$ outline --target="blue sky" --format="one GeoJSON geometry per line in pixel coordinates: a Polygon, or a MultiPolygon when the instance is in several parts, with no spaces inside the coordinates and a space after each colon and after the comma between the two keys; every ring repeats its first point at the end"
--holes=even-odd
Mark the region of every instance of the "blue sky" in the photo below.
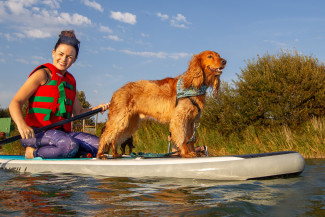
{"type": "Polygon", "coordinates": [[[87,100],[94,106],[109,101],[114,91],[128,82],[144,79],[160,79],[178,75],[184,72],[192,55],[205,50],[214,50],[227,60],[227,66],[222,76],[222,80],[229,82],[236,80],[237,76],[246,65],[246,60],[268,53],[275,54],[282,50],[294,49],[305,55],[312,55],[324,63],[325,57],[325,1],[279,0],[268,1],[254,0],[231,0],[227,1],[211,0],[166,0],[160,1],[146,0],[22,0],[0,0],[0,108],[7,108],[14,95],[34,68],[43,63],[52,62],[52,50],[61,30],[74,29],[78,38],[81,42],[81,48],[78,60],[69,70],[75,77],[77,81],[77,89],[85,91],[87,100]]]}

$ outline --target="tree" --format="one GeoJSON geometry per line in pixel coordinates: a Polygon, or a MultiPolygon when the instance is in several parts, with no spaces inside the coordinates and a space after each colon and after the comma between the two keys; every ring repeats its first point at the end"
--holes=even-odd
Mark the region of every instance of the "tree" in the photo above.
{"type": "Polygon", "coordinates": [[[297,127],[304,122],[314,117],[320,117],[325,115],[325,68],[324,63],[320,63],[317,58],[300,54],[296,51],[290,52],[281,51],[278,55],[273,55],[257,56],[257,58],[252,60],[248,60],[246,68],[242,69],[237,81],[234,81],[234,85],[223,84],[216,99],[212,96],[208,97],[206,109],[202,116],[204,123],[209,125],[214,123],[214,127],[217,128],[222,132],[239,131],[251,125],[265,127],[285,124],[293,128],[297,127]]]}
{"type": "Polygon", "coordinates": [[[86,99],[86,97],[84,91],[77,91],[78,98],[81,104],[82,108],[90,108],[91,106],[91,105],[86,99]]]}
{"type": "Polygon", "coordinates": [[[325,67],[323,63],[319,63],[318,59],[308,56],[304,56],[296,52],[282,52],[277,55],[266,55],[262,57],[258,56],[257,60],[249,61],[246,67],[239,76],[239,80],[235,82],[236,88],[236,101],[242,117],[247,117],[248,124],[260,125],[265,126],[286,124],[289,126],[295,127],[308,120],[312,117],[317,117],[325,115],[325,67]]]}
{"type": "Polygon", "coordinates": [[[10,117],[9,109],[7,107],[6,109],[0,108],[0,118],[9,117],[10,117]]]}

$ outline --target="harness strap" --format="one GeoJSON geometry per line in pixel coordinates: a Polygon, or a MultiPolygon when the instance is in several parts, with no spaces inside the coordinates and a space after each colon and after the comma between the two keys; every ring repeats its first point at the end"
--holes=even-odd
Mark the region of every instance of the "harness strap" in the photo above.
{"type": "MultiPolygon", "coordinates": [[[[191,97],[187,97],[191,102],[198,110],[199,114],[201,111],[201,110],[197,102],[191,97]]],[[[177,107],[179,100],[179,98],[176,99],[175,107],[177,107]]]]}

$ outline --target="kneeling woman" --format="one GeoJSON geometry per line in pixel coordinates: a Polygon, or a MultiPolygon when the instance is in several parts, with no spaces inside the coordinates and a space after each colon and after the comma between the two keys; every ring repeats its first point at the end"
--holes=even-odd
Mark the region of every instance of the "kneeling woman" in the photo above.
{"type": "Polygon", "coordinates": [[[25,157],[30,159],[36,157],[41,157],[46,159],[61,158],[70,158],[80,154],[89,153],[93,156],[97,154],[99,139],[95,136],[90,134],[79,132],[71,132],[71,122],[60,127],[42,132],[35,135],[33,130],[65,119],[75,115],[81,114],[101,107],[104,111],[108,109],[109,103],[99,105],[91,109],[82,108],[76,92],[76,82],[73,76],[67,70],[76,60],[78,56],[80,43],[76,37],[73,31],[62,31],[52,53],[53,63],[47,63],[38,67],[31,73],[26,81],[13,98],[9,106],[10,113],[15,123],[22,138],[21,143],[26,149],[25,157]],[[28,100],[28,105],[25,119],[23,118],[22,107],[28,100]]]}

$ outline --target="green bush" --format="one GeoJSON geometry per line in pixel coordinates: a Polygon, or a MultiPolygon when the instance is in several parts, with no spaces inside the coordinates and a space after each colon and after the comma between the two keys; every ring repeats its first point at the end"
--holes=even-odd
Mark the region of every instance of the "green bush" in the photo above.
{"type": "Polygon", "coordinates": [[[234,132],[240,132],[250,126],[270,127],[282,125],[286,125],[292,128],[297,128],[303,123],[314,117],[322,117],[325,113],[325,68],[324,63],[320,63],[317,59],[310,56],[304,56],[295,51],[282,52],[276,55],[257,56],[257,58],[252,60],[248,60],[246,68],[242,69],[237,81],[235,81],[233,86],[223,83],[218,98],[209,97],[207,101],[207,107],[203,114],[202,119],[205,126],[209,126],[217,129],[226,134],[234,132]]]}

